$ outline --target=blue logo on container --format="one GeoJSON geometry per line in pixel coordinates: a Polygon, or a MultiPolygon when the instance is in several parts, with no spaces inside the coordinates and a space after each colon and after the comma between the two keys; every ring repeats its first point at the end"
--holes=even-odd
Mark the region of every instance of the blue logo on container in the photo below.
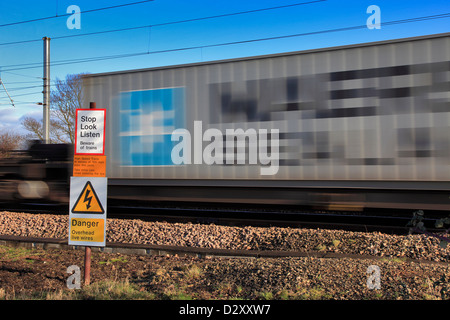
{"type": "Polygon", "coordinates": [[[120,131],[119,135],[120,143],[120,152],[119,157],[122,166],[147,166],[174,165],[171,158],[171,151],[176,142],[171,141],[171,136],[173,129],[185,127],[184,104],[184,88],[167,88],[165,89],[159,89],[128,92],[122,92],[119,97],[120,103],[120,117],[119,121],[120,131]]]}

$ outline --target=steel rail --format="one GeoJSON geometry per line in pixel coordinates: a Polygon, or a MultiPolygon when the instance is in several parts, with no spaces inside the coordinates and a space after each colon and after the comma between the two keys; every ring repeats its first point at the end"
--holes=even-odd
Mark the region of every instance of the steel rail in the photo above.
{"type": "MultiPolygon", "coordinates": [[[[299,210],[244,208],[209,207],[159,206],[152,207],[148,206],[108,205],[108,218],[123,219],[139,219],[145,221],[160,221],[171,222],[211,224],[234,226],[283,227],[308,228],[316,228],[353,231],[370,232],[374,231],[397,234],[406,234],[410,231],[406,224],[412,219],[412,213],[410,216],[402,215],[377,214],[377,213],[368,214],[357,212],[334,212],[299,210]]],[[[68,205],[35,203],[22,204],[13,206],[0,203],[0,210],[6,211],[64,215],[68,215],[69,210],[68,205]]],[[[441,231],[433,229],[435,218],[425,218],[424,221],[429,231],[441,231]]]]}
{"type": "MultiPolygon", "coordinates": [[[[285,258],[300,258],[305,257],[312,258],[337,259],[385,260],[390,258],[394,259],[396,257],[378,256],[358,254],[340,253],[321,251],[299,251],[277,250],[251,250],[221,249],[162,245],[142,244],[125,243],[107,242],[105,247],[92,247],[93,252],[117,253],[129,255],[160,256],[187,256],[199,258],[285,258]]],[[[6,246],[17,247],[34,248],[48,250],[48,249],[67,250],[81,250],[86,247],[82,246],[68,245],[67,239],[42,238],[5,235],[0,235],[0,245],[6,246]]],[[[449,266],[450,262],[436,261],[401,257],[402,261],[429,264],[449,266]]]]}

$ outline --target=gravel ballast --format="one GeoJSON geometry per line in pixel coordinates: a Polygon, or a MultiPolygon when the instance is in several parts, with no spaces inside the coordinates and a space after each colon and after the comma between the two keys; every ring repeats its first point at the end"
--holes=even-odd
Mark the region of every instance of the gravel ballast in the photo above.
{"type": "MultiPolygon", "coordinates": [[[[371,233],[330,230],[271,227],[237,227],[184,223],[146,222],[139,220],[107,219],[107,241],[125,243],[181,246],[205,248],[249,250],[276,250],[310,252],[314,251],[369,255],[379,257],[375,260],[371,259],[300,257],[270,258],[202,258],[171,256],[151,256],[125,255],[118,253],[93,253],[92,272],[91,279],[96,281],[125,279],[138,285],[142,290],[150,292],[155,299],[284,299],[391,300],[433,300],[450,298],[450,280],[449,249],[441,247],[438,239],[421,234],[405,235],[390,235],[377,232],[371,233]],[[378,268],[379,288],[376,280],[378,268]],[[411,261],[404,258],[421,260],[411,261]]],[[[82,252],[78,250],[49,253],[54,258],[46,258],[39,250],[30,258],[26,258],[19,267],[20,261],[0,255],[0,284],[9,292],[15,293],[39,288],[44,283],[48,283],[48,287],[60,290],[65,288],[66,267],[73,264],[82,265],[82,252]],[[17,270],[25,267],[30,272],[17,274],[17,270]],[[31,279],[20,279],[27,276],[31,279]]],[[[67,238],[68,216],[39,214],[0,212],[0,235],[52,238],[67,238]]],[[[0,248],[6,254],[8,250],[0,248]]]]}
{"type": "MultiPolygon", "coordinates": [[[[422,234],[400,235],[385,234],[378,232],[356,232],[336,230],[287,228],[283,227],[241,227],[184,223],[150,222],[128,219],[107,219],[107,242],[162,245],[206,248],[244,250],[268,250],[309,252],[317,251],[378,256],[379,257],[393,257],[423,260],[448,262],[450,255],[450,245],[444,247],[439,239],[422,234]]],[[[0,212],[0,234],[31,237],[57,238],[62,239],[68,237],[68,216],[60,215],[34,214],[7,212],[0,212]]]]}

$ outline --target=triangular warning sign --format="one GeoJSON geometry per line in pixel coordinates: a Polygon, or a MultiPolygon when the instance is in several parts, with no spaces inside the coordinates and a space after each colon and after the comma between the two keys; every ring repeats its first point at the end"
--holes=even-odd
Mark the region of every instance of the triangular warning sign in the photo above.
{"type": "Polygon", "coordinates": [[[72,209],[72,213],[87,213],[102,214],[105,212],[99,199],[90,181],[87,181],[81,193],[72,209]]]}

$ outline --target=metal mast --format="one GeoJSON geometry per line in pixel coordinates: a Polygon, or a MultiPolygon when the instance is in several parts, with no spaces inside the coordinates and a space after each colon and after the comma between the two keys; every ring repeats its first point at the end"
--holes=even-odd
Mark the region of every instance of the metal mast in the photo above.
{"type": "Polygon", "coordinates": [[[50,38],[44,36],[44,65],[43,82],[44,80],[43,87],[43,133],[44,143],[50,143],[49,133],[50,113],[50,38]]]}

